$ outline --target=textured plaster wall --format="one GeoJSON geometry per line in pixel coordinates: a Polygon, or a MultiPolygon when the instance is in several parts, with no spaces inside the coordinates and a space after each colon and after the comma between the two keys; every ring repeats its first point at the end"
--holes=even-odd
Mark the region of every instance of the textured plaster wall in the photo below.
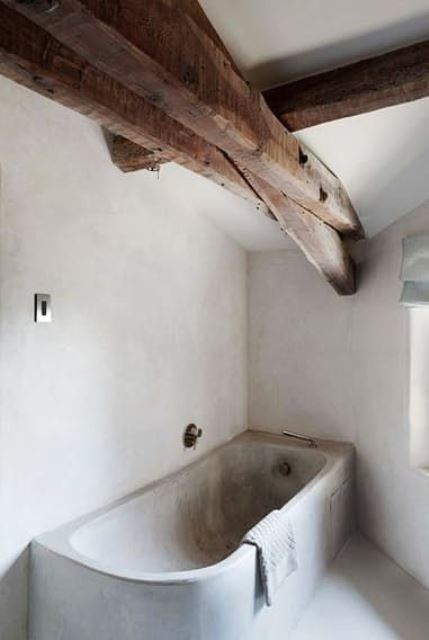
{"type": "Polygon", "coordinates": [[[285,425],[298,431],[353,441],[357,447],[359,523],[364,532],[398,563],[429,588],[429,477],[415,468],[429,458],[429,313],[421,310],[409,311],[398,305],[401,287],[398,277],[401,259],[401,239],[416,232],[429,230],[429,205],[424,205],[413,213],[404,217],[374,239],[363,249],[360,287],[356,296],[341,299],[319,278],[301,255],[294,251],[251,254],[249,261],[249,418],[251,426],[266,426],[276,430],[285,425]]]}
{"type": "Polygon", "coordinates": [[[296,430],[353,441],[357,445],[360,524],[364,532],[413,575],[429,587],[429,478],[412,467],[429,460],[423,452],[429,427],[429,317],[399,307],[400,240],[404,235],[429,228],[427,206],[398,222],[366,245],[359,294],[341,299],[319,278],[298,251],[255,253],[248,258],[249,336],[246,340],[246,254],[203,216],[197,195],[215,203],[215,188],[197,181],[195,191],[185,170],[177,167],[164,167],[160,180],[148,173],[124,176],[111,165],[101,131],[87,120],[1,78],[0,83],[0,170],[1,174],[0,285],[0,640],[24,640],[26,617],[26,547],[33,536],[103,504],[177,468],[244,429],[247,423],[247,343],[249,347],[249,409],[251,426],[277,429],[284,424],[296,430]],[[36,291],[52,293],[54,321],[50,326],[33,324],[33,295],[36,291]],[[182,428],[193,420],[205,429],[199,452],[184,453],[181,444],[182,428]]]}
{"type": "Polygon", "coordinates": [[[185,464],[244,429],[247,421],[246,327],[246,253],[202,216],[188,189],[185,169],[163,168],[159,181],[155,174],[123,175],[111,164],[100,129],[91,122],[8,81],[0,79],[1,240],[0,247],[1,320],[0,329],[0,640],[22,640],[25,636],[26,595],[25,548],[33,536],[102,505],[185,464]],[[33,321],[33,293],[44,292],[52,294],[54,323],[36,325],[33,321]],[[187,423],[195,422],[205,430],[198,452],[184,452],[181,437],[187,423]]]}

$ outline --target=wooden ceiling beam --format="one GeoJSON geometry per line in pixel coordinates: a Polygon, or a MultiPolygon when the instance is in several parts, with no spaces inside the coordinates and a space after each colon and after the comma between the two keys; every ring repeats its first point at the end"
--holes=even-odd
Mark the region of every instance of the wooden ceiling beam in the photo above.
{"type": "Polygon", "coordinates": [[[162,152],[158,153],[153,152],[121,136],[115,135],[110,146],[110,152],[113,163],[121,169],[125,173],[141,170],[158,170],[160,166],[171,160],[171,158],[165,157],[162,152]]]}
{"type": "MultiPolygon", "coordinates": [[[[130,172],[145,169],[150,170],[172,160],[168,157],[164,158],[162,153],[156,155],[142,147],[120,136],[115,136],[111,150],[112,161],[124,172],[130,172]]],[[[201,7],[198,0],[171,0],[172,3],[175,2],[181,10],[201,28],[207,36],[211,38],[229,59],[236,71],[240,73],[222,40],[214,28],[201,7]]]]}
{"type": "MultiPolygon", "coordinates": [[[[335,231],[311,214],[291,202],[280,192],[275,190],[266,183],[242,169],[241,174],[245,174],[249,182],[264,201],[269,204],[279,225],[285,232],[301,249],[309,261],[321,275],[325,279],[331,284],[338,294],[343,295],[353,294],[356,290],[355,266],[339,235],[335,231]]],[[[230,55],[217,33],[206,18],[197,0],[182,0],[183,8],[222,49],[232,62],[230,55]]],[[[131,157],[144,159],[146,155],[145,150],[132,143],[125,141],[123,148],[129,152],[131,157]]],[[[122,146],[121,138],[117,137],[118,145],[122,146]]]]}
{"type": "Polygon", "coordinates": [[[234,194],[249,200],[269,215],[265,207],[248,183],[223,153],[133,93],[105,74],[94,68],[83,58],[56,40],[42,29],[24,17],[0,3],[0,73],[46,96],[91,118],[112,132],[128,139],[145,148],[145,157],[149,152],[163,161],[174,161],[230,190],[234,194]]]}
{"type": "Polygon", "coordinates": [[[212,40],[230,62],[235,71],[240,75],[240,71],[234,61],[220,36],[207,17],[198,0],[166,0],[171,6],[175,6],[186,15],[187,19],[193,20],[198,27],[212,40]]]}
{"type": "MultiPolygon", "coordinates": [[[[112,162],[124,172],[130,172],[147,169],[152,170],[156,167],[171,161],[171,157],[164,158],[162,152],[156,155],[142,147],[120,136],[115,136],[113,142],[111,149],[112,162]]],[[[199,4],[198,0],[170,0],[177,3],[181,10],[201,28],[217,45],[229,59],[237,72],[240,73],[222,40],[214,28],[199,4]]]]}
{"type": "Polygon", "coordinates": [[[246,177],[276,217],[281,227],[303,252],[308,260],[316,269],[331,285],[339,295],[351,295],[355,293],[357,288],[356,275],[356,266],[347,248],[338,233],[315,216],[304,209],[260,178],[254,175],[246,173],[246,177]]]}
{"type": "Polygon", "coordinates": [[[271,109],[290,131],[294,131],[334,120],[364,113],[412,101],[429,96],[429,40],[330,71],[301,79],[264,92],[264,96],[271,109]]]}
{"type": "Polygon", "coordinates": [[[0,72],[16,81],[93,119],[118,135],[128,138],[127,142],[116,140],[117,150],[122,144],[122,153],[134,145],[134,152],[150,159],[173,160],[230,188],[234,192],[258,202],[261,197],[275,207],[274,215],[280,225],[301,248],[307,257],[340,294],[350,294],[355,292],[354,266],[337,232],[268,184],[251,174],[244,168],[239,168],[223,153],[185,128],[102,72],[92,67],[88,62],[21,15],[0,4],[0,72]]]}
{"type": "MultiPolygon", "coordinates": [[[[356,290],[356,269],[353,261],[337,232],[303,209],[291,202],[281,192],[274,190],[271,186],[244,170],[240,170],[240,174],[245,174],[249,182],[264,201],[270,206],[279,225],[303,252],[306,257],[324,279],[328,281],[339,295],[353,294],[356,290]]],[[[181,0],[184,9],[197,23],[221,48],[234,65],[231,57],[217,33],[205,16],[197,0],[181,0]]],[[[148,153],[137,145],[117,136],[115,141],[125,154],[125,167],[129,166],[130,159],[134,159],[133,169],[148,167],[139,165],[139,160],[144,163],[148,153]]],[[[114,162],[121,167],[118,157],[112,156],[114,162]]]]}
{"type": "Polygon", "coordinates": [[[348,196],[337,177],[285,130],[266,104],[260,93],[246,84],[236,72],[225,54],[211,38],[171,0],[119,0],[109,3],[102,0],[63,0],[49,10],[43,10],[43,4],[51,5],[51,0],[20,3],[15,0],[1,0],[2,4],[12,6],[51,33],[54,37],[87,59],[96,67],[151,103],[215,147],[220,149],[236,163],[263,179],[274,188],[286,193],[290,199],[342,233],[362,237],[362,228],[348,196]]]}
{"type": "MultiPolygon", "coordinates": [[[[273,217],[282,229],[301,249],[309,261],[324,278],[331,284],[339,295],[350,295],[356,292],[355,266],[352,259],[339,234],[312,214],[287,198],[284,194],[272,187],[267,183],[241,168],[239,171],[241,175],[245,175],[247,180],[261,199],[268,205],[273,217]]],[[[112,160],[124,171],[132,171],[147,167],[148,152],[143,148],[117,135],[115,141],[121,150],[119,157],[112,153],[112,160]]]]}

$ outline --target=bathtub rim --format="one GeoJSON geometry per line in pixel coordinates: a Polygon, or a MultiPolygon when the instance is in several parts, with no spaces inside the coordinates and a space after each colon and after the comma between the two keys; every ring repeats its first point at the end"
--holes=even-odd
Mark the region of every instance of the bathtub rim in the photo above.
{"type": "Polygon", "coordinates": [[[213,579],[221,574],[234,568],[251,558],[256,559],[256,549],[253,545],[242,544],[225,558],[219,562],[203,567],[178,571],[150,572],[115,569],[80,552],[71,543],[72,536],[81,528],[107,513],[133,500],[161,485],[174,481],[175,477],[189,470],[226,447],[248,442],[271,444],[285,450],[304,450],[322,455],[324,461],[323,465],[313,478],[279,510],[286,512],[292,509],[294,505],[317,486],[321,480],[354,452],[353,444],[341,441],[316,439],[317,449],[309,448],[307,444],[293,441],[279,434],[257,430],[248,430],[203,454],[191,463],[116,500],[102,507],[39,535],[30,543],[35,547],[40,547],[49,552],[93,572],[124,581],[150,585],[187,584],[213,579]]]}

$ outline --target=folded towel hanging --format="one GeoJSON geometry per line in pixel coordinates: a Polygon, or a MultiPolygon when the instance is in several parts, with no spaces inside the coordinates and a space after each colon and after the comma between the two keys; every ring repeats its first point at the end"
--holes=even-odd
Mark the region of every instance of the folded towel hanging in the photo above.
{"type": "Polygon", "coordinates": [[[257,547],[260,575],[267,605],[271,607],[274,594],[288,576],[298,568],[295,540],[292,526],[288,517],[282,514],[281,510],[274,510],[247,532],[242,541],[247,544],[251,544],[257,547]]]}

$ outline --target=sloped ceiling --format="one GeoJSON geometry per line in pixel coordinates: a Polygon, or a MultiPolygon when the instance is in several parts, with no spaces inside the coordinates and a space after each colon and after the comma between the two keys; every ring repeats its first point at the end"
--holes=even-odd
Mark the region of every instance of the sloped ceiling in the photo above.
{"type": "Polygon", "coordinates": [[[429,0],[305,0],[214,0],[200,0],[201,5],[226,44],[235,61],[246,77],[261,88],[267,88],[286,81],[345,64],[414,42],[427,39],[429,30],[429,0]]]}
{"type": "MultiPolygon", "coordinates": [[[[306,0],[207,0],[199,0],[245,76],[262,89],[281,84],[286,81],[346,64],[428,38],[429,30],[429,0],[306,0]]],[[[419,101],[313,127],[297,134],[343,181],[358,211],[368,236],[372,236],[429,198],[429,98],[419,101]]],[[[253,249],[279,248],[279,234],[264,219],[259,226],[251,215],[251,227],[242,233],[246,235],[246,244],[253,249]],[[257,234],[263,234],[263,242],[259,248],[257,234]]],[[[236,229],[235,237],[240,241],[240,232],[236,229]]]]}
{"type": "Polygon", "coordinates": [[[298,136],[323,159],[342,180],[358,212],[367,235],[371,237],[414,209],[429,198],[429,98],[415,102],[317,126],[300,132],[298,136]]]}

